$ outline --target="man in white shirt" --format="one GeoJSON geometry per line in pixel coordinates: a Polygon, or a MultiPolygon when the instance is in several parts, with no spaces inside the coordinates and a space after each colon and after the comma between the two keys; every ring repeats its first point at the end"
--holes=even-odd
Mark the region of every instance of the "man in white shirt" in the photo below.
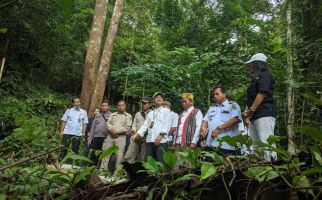
{"type": "Polygon", "coordinates": [[[201,125],[203,118],[203,116],[200,110],[195,108],[193,105],[193,94],[189,93],[186,93],[182,94],[182,106],[184,109],[184,111],[180,113],[178,121],[178,130],[174,140],[174,146],[179,147],[186,147],[195,148],[197,145],[200,135],[200,131],[201,125]]]}
{"type": "Polygon", "coordinates": [[[168,146],[168,135],[171,125],[171,119],[172,121],[171,113],[168,109],[163,107],[164,97],[162,93],[158,92],[153,97],[154,99],[155,109],[148,114],[144,122],[142,127],[138,131],[138,132],[133,135],[131,139],[135,140],[139,137],[143,137],[146,131],[149,131],[146,139],[147,155],[152,157],[159,162],[164,163],[163,156],[168,146]]]}
{"type": "Polygon", "coordinates": [[[168,109],[170,110],[171,114],[171,119],[172,117],[171,124],[171,125],[168,138],[169,139],[169,143],[167,143],[171,146],[172,146],[173,136],[175,135],[178,125],[178,121],[179,115],[177,113],[173,111],[171,103],[172,102],[166,101],[165,100],[163,106],[168,109]]]}
{"type": "Polygon", "coordinates": [[[79,98],[76,98],[72,100],[73,106],[72,108],[66,110],[62,118],[61,119],[62,123],[60,135],[62,138],[62,142],[64,146],[64,148],[63,148],[60,156],[60,160],[61,160],[65,157],[67,153],[67,149],[69,148],[70,144],[72,144],[72,151],[77,154],[78,154],[79,147],[80,143],[80,139],[82,135],[84,136],[88,122],[88,118],[87,113],[86,111],[80,108],[81,102],[79,98]]]}

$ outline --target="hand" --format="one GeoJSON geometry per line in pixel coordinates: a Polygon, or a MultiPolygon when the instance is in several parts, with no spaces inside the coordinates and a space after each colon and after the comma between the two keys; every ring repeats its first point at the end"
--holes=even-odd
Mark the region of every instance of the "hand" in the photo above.
{"type": "Polygon", "coordinates": [[[250,122],[250,118],[245,118],[244,120],[244,124],[248,129],[250,122]]]}
{"type": "Polygon", "coordinates": [[[206,137],[207,133],[207,128],[203,127],[202,127],[200,131],[200,136],[201,134],[202,138],[206,137]]]}
{"type": "Polygon", "coordinates": [[[63,138],[64,133],[62,131],[60,134],[60,138],[63,138]]]}
{"type": "Polygon", "coordinates": [[[191,143],[193,144],[190,145],[190,149],[195,149],[196,148],[196,144],[191,143]]]}
{"type": "Polygon", "coordinates": [[[158,146],[163,138],[161,135],[158,135],[154,142],[154,145],[158,146]]]}
{"type": "Polygon", "coordinates": [[[215,139],[220,132],[220,130],[216,128],[216,129],[212,131],[211,136],[212,139],[215,139]]]}
{"type": "Polygon", "coordinates": [[[88,139],[87,144],[90,145],[91,145],[92,141],[92,139],[88,139]]]}
{"type": "Polygon", "coordinates": [[[254,110],[250,109],[246,109],[242,114],[245,119],[248,118],[252,117],[252,115],[256,112],[254,110]]]}
{"type": "Polygon", "coordinates": [[[131,135],[131,140],[136,141],[139,139],[140,139],[140,135],[137,133],[135,133],[132,137],[131,135]]]}
{"type": "Polygon", "coordinates": [[[136,134],[136,132],[132,130],[131,133],[132,136],[136,134]]]}

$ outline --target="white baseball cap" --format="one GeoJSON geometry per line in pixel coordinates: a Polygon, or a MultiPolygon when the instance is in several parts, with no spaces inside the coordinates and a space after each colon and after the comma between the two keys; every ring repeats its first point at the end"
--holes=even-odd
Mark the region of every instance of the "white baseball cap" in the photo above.
{"type": "Polygon", "coordinates": [[[263,53],[256,53],[258,54],[254,54],[249,61],[245,62],[245,64],[248,64],[254,61],[261,61],[266,62],[267,58],[263,53]]]}

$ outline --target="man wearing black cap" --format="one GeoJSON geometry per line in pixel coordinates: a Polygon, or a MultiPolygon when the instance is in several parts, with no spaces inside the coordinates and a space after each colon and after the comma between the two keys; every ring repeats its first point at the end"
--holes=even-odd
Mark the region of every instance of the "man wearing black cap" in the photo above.
{"type": "Polygon", "coordinates": [[[148,131],[146,142],[147,152],[147,156],[150,156],[159,162],[164,163],[163,156],[167,148],[168,144],[168,135],[171,125],[171,112],[167,108],[163,107],[164,97],[162,93],[158,92],[153,96],[154,98],[155,109],[148,114],[142,126],[137,133],[133,135],[131,139],[135,140],[145,135],[146,131],[148,131]]]}
{"type": "MultiPolygon", "coordinates": [[[[146,139],[147,133],[146,131],[143,138],[132,140],[131,141],[127,151],[124,157],[124,161],[131,163],[134,163],[138,155],[139,155],[139,161],[141,160],[142,161],[146,160],[146,139]]],[[[142,109],[142,111],[136,113],[133,121],[132,128],[132,135],[133,135],[140,129],[143,124],[146,117],[150,111],[152,101],[152,97],[144,96],[141,101],[142,109]]]]}

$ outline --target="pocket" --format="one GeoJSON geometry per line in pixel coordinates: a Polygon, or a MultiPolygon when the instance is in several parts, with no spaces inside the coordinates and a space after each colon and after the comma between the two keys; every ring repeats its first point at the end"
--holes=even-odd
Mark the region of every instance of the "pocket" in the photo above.
{"type": "Polygon", "coordinates": [[[228,113],[221,113],[221,121],[225,122],[229,120],[230,118],[230,114],[228,113]]]}

